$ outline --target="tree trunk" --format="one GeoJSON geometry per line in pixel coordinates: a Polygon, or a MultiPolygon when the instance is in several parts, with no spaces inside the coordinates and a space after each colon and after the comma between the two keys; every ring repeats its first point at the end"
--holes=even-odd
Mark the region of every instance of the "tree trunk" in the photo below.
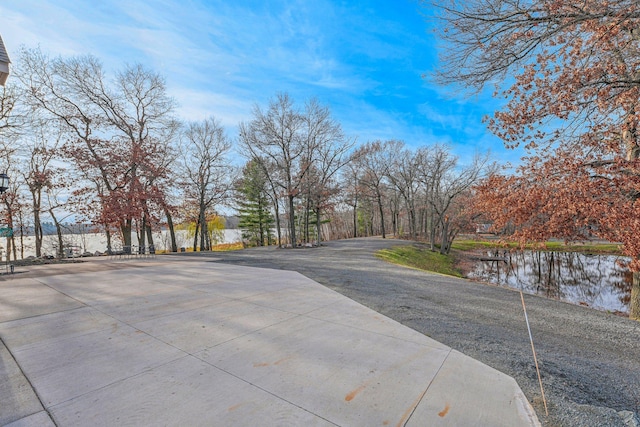
{"type": "Polygon", "coordinates": [[[417,236],[416,215],[414,206],[410,206],[408,214],[409,214],[409,224],[410,234],[411,238],[415,239],[417,236]]]}
{"type": "Polygon", "coordinates": [[[429,219],[430,221],[428,229],[430,233],[430,249],[431,251],[435,251],[436,228],[435,216],[433,212],[432,211],[429,219]]]}
{"type": "Polygon", "coordinates": [[[24,242],[25,232],[23,225],[21,225],[20,228],[20,239],[21,247],[20,251],[21,255],[21,259],[24,259],[24,252],[25,246],[24,242]]]}
{"type": "Polygon", "coordinates": [[[385,229],[384,216],[382,200],[381,194],[378,191],[377,195],[377,199],[379,210],[380,215],[381,233],[383,239],[386,238],[385,229]]]}
{"type": "Polygon", "coordinates": [[[11,246],[14,260],[17,260],[17,250],[15,242],[15,237],[13,234],[11,238],[10,237],[11,242],[11,246]]]}
{"type": "Polygon", "coordinates": [[[295,248],[297,243],[296,234],[295,214],[294,201],[294,196],[290,194],[288,197],[289,205],[290,219],[289,217],[290,236],[292,248],[295,248]]]}
{"type": "Polygon", "coordinates": [[[197,250],[198,235],[200,224],[200,220],[199,217],[195,228],[193,246],[193,252],[196,252],[197,250]]]}
{"type": "Polygon", "coordinates": [[[394,211],[391,213],[392,217],[392,228],[393,236],[396,237],[398,236],[398,220],[399,214],[396,212],[394,211]]]}
{"type": "Polygon", "coordinates": [[[109,229],[108,226],[105,225],[105,233],[107,241],[107,254],[110,255],[112,254],[112,245],[111,234],[109,229]]]}
{"type": "Polygon", "coordinates": [[[200,241],[201,239],[200,251],[206,251],[210,250],[210,244],[209,235],[206,218],[201,222],[200,241]]]}
{"type": "Polygon", "coordinates": [[[204,225],[205,229],[204,228],[203,232],[205,236],[205,247],[204,247],[206,251],[210,251],[212,248],[212,234],[210,230],[208,228],[208,223],[205,221],[204,225]]]}
{"type": "Polygon", "coordinates": [[[128,217],[121,225],[121,229],[123,236],[123,246],[125,247],[125,251],[130,254],[131,253],[132,237],[131,235],[132,231],[132,219],[128,217]]]}
{"type": "Polygon", "coordinates": [[[353,237],[356,238],[358,237],[358,231],[357,212],[357,200],[355,204],[354,202],[353,217],[353,237]]]}
{"type": "Polygon", "coordinates": [[[152,247],[154,250],[155,251],[153,238],[151,224],[147,224],[146,229],[148,246],[149,248],[149,253],[151,253],[152,247]]]}
{"type": "Polygon", "coordinates": [[[318,206],[315,211],[316,217],[317,238],[317,246],[320,247],[321,245],[322,238],[321,237],[321,208],[318,206]]]}
{"type": "Polygon", "coordinates": [[[277,200],[274,202],[276,218],[276,223],[278,242],[278,248],[282,248],[281,224],[280,221],[279,208],[277,200]]]}
{"type": "Polygon", "coordinates": [[[259,199],[258,202],[258,216],[259,236],[259,240],[256,245],[260,247],[264,246],[265,238],[264,240],[265,227],[264,208],[261,199],[259,199]]]}
{"type": "Polygon", "coordinates": [[[310,199],[308,194],[307,196],[305,217],[304,228],[304,240],[303,238],[304,243],[308,243],[311,241],[310,238],[310,222],[311,204],[310,199]]]}
{"type": "MultiPolygon", "coordinates": [[[[206,224],[205,209],[204,204],[205,203],[201,202],[200,207],[199,219],[200,231],[200,251],[207,250],[205,240],[207,232],[206,229],[206,224]]],[[[194,250],[195,252],[195,247],[194,250]]]]}
{"type": "Polygon", "coordinates": [[[147,219],[146,215],[143,215],[142,222],[139,233],[138,234],[138,254],[143,254],[145,253],[146,241],[146,237],[147,219]]]}
{"type": "Polygon", "coordinates": [[[368,226],[368,232],[367,237],[372,236],[375,234],[374,227],[374,218],[373,209],[370,214],[368,226]]]}
{"type": "Polygon", "coordinates": [[[633,272],[632,286],[631,290],[630,307],[630,319],[640,320],[640,272],[633,272]]]}
{"type": "Polygon", "coordinates": [[[11,260],[10,259],[10,254],[13,253],[13,259],[17,261],[17,250],[15,244],[15,235],[13,229],[14,222],[13,220],[14,214],[9,203],[4,203],[7,207],[6,212],[7,210],[7,225],[10,231],[10,235],[7,236],[7,261],[11,260]]]}
{"type": "Polygon", "coordinates": [[[177,245],[174,226],[172,219],[172,217],[168,209],[165,208],[165,213],[169,230],[171,242],[171,252],[177,252],[177,245]]]}
{"type": "Polygon", "coordinates": [[[55,224],[58,241],[58,251],[57,258],[61,258],[60,259],[64,257],[64,250],[63,237],[62,233],[61,226],[56,217],[54,214],[53,209],[50,209],[49,212],[55,224]]]}
{"type": "Polygon", "coordinates": [[[442,220],[442,232],[441,241],[440,254],[447,254],[448,236],[448,231],[449,223],[447,219],[442,220]]]}
{"type": "Polygon", "coordinates": [[[43,237],[43,232],[40,217],[40,204],[35,200],[36,195],[34,193],[34,202],[33,206],[34,224],[35,246],[36,257],[41,257],[42,253],[41,252],[43,237]]]}
{"type": "MultiPolygon", "coordinates": [[[[640,320],[640,272],[633,272],[630,305],[630,319],[640,320]]],[[[637,129],[633,129],[635,131],[627,130],[622,133],[623,139],[626,146],[626,159],[629,161],[636,161],[640,156],[640,146],[638,145],[637,134],[637,129]]],[[[629,117],[633,117],[632,113],[629,117]]]]}

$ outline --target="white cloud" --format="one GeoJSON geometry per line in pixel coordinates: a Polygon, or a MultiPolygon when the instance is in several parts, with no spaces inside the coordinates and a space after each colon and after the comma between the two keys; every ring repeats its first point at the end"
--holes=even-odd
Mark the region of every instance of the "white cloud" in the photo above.
{"type": "Polygon", "coordinates": [[[238,97],[230,96],[226,94],[200,90],[195,90],[183,87],[176,87],[169,90],[171,96],[175,98],[180,105],[178,114],[182,120],[189,121],[199,121],[211,116],[216,117],[226,128],[235,128],[240,122],[250,119],[253,102],[248,100],[244,100],[238,97]]]}
{"type": "Polygon", "coordinates": [[[446,113],[441,109],[435,107],[430,103],[424,103],[419,105],[419,111],[425,118],[428,122],[436,124],[443,128],[461,128],[463,117],[459,114],[446,113]]]}
{"type": "MultiPolygon", "coordinates": [[[[362,142],[371,139],[403,139],[410,145],[457,139],[460,135],[477,140],[485,139],[486,132],[480,120],[486,100],[458,99],[444,101],[445,90],[420,81],[419,75],[433,65],[432,37],[425,35],[426,26],[417,28],[415,22],[421,22],[415,2],[408,0],[374,5],[367,2],[276,0],[270,2],[210,0],[99,0],[3,0],[0,4],[0,30],[11,55],[21,43],[33,48],[39,44],[51,55],[93,54],[101,60],[109,72],[121,69],[125,63],[141,63],[165,76],[169,92],[180,104],[178,115],[185,120],[200,120],[211,115],[221,120],[233,137],[238,122],[249,119],[254,102],[264,106],[275,93],[286,90],[299,103],[313,96],[332,107],[335,118],[340,121],[348,135],[359,135],[362,142]]],[[[490,135],[483,143],[495,144],[490,135]]]]}

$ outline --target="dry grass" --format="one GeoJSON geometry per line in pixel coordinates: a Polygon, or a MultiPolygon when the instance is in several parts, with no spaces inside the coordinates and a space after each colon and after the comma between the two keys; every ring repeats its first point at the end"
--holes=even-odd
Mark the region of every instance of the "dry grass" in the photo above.
{"type": "Polygon", "coordinates": [[[244,249],[244,246],[242,242],[234,242],[236,243],[232,243],[220,244],[215,246],[210,250],[217,252],[232,251],[244,249]]]}

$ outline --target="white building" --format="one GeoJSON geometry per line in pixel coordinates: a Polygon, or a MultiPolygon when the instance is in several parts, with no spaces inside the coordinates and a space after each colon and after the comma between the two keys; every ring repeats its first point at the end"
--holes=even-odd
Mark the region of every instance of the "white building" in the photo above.
{"type": "Polygon", "coordinates": [[[4,86],[8,77],[10,73],[9,65],[11,61],[10,60],[1,37],[0,35],[0,86],[4,86]]]}

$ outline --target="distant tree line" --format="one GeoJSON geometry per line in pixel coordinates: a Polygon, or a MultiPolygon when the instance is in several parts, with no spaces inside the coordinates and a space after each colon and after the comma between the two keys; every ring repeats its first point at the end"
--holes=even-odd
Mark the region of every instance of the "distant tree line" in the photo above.
{"type": "Polygon", "coordinates": [[[412,149],[399,140],[373,141],[357,145],[355,139],[346,137],[337,121],[332,118],[329,108],[312,99],[300,107],[286,94],[277,94],[265,109],[255,106],[251,120],[240,124],[238,144],[247,162],[234,186],[240,219],[240,228],[244,229],[247,241],[258,246],[270,244],[285,245],[319,245],[323,240],[376,235],[428,239],[432,250],[448,253],[453,239],[462,230],[473,231],[475,213],[468,208],[473,187],[496,170],[488,155],[476,155],[469,165],[459,165],[458,160],[445,145],[439,144],[412,149]]]}
{"type": "Polygon", "coordinates": [[[237,137],[232,139],[214,115],[204,120],[186,123],[176,118],[176,103],[168,94],[164,77],[140,64],[129,65],[110,76],[97,58],[90,56],[52,58],[38,49],[22,49],[9,84],[1,89],[0,140],[1,167],[11,178],[10,188],[2,196],[4,223],[16,231],[8,240],[10,256],[17,258],[21,230],[33,230],[36,256],[42,256],[43,217],[54,224],[62,248],[63,225],[71,216],[78,222],[89,222],[106,234],[108,249],[116,245],[131,246],[134,235],[141,246],[154,244],[153,230],[169,229],[171,251],[178,251],[175,231],[177,224],[191,224],[194,250],[210,250],[215,241],[210,236],[220,209],[236,209],[247,245],[317,245],[328,239],[376,235],[427,238],[432,248],[447,252],[456,233],[470,226],[473,213],[464,208],[475,184],[493,169],[486,156],[477,156],[471,164],[461,166],[445,144],[412,148],[400,141],[371,141],[361,144],[346,134],[327,106],[312,98],[299,105],[285,93],[276,94],[265,107],[255,105],[249,120],[240,123],[237,137]],[[240,167],[233,166],[232,156],[234,148],[246,162],[240,167]]]}

